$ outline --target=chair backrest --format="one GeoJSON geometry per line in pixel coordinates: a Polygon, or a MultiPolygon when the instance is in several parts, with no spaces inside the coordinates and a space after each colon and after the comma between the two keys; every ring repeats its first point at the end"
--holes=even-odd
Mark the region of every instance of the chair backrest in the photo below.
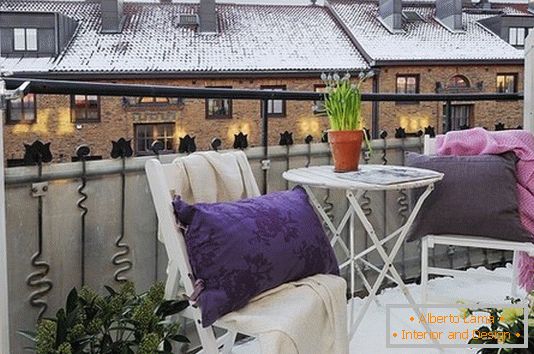
{"type": "Polygon", "coordinates": [[[168,278],[166,284],[166,297],[175,296],[178,288],[179,276],[182,280],[186,293],[192,294],[194,286],[192,279],[186,275],[192,274],[192,270],[190,264],[184,239],[182,234],[176,223],[172,204],[174,185],[172,177],[173,173],[177,179],[178,177],[176,172],[171,163],[163,165],[159,160],[153,159],[146,163],[145,168],[149,185],[157,215],[159,228],[159,237],[165,247],[169,262],[167,270],[168,278]]]}
{"type": "Polygon", "coordinates": [[[425,135],[424,138],[424,148],[423,150],[425,155],[435,155],[436,153],[437,148],[436,147],[436,139],[431,137],[429,136],[431,135],[425,135]]]}
{"type": "MultiPolygon", "coordinates": [[[[172,202],[174,196],[182,177],[182,183],[185,176],[181,176],[176,164],[175,163],[163,164],[157,159],[152,159],[146,162],[145,168],[148,181],[156,211],[159,225],[159,239],[164,244],[169,261],[167,271],[168,276],[166,286],[166,297],[175,296],[180,279],[183,283],[186,293],[191,294],[194,290],[194,282],[192,278],[192,271],[183,235],[176,222],[172,202]]],[[[251,172],[247,174],[240,170],[239,174],[248,180],[253,179],[251,172]]],[[[245,158],[246,168],[251,169],[245,158]]],[[[240,154],[244,154],[241,152],[236,152],[236,158],[240,154]]],[[[255,181],[249,181],[257,188],[255,181]]],[[[196,154],[204,154],[201,152],[196,154]]]]}

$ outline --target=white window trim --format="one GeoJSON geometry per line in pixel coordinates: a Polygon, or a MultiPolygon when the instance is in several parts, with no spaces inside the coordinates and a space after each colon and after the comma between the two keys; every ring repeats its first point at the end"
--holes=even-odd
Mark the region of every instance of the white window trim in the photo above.
{"type": "Polygon", "coordinates": [[[14,51],[19,51],[34,52],[38,51],[38,33],[37,28],[20,28],[16,27],[18,28],[13,28],[13,47],[14,51]],[[21,38],[18,42],[17,37],[21,38]],[[22,40],[22,43],[19,41],[22,40]]]}

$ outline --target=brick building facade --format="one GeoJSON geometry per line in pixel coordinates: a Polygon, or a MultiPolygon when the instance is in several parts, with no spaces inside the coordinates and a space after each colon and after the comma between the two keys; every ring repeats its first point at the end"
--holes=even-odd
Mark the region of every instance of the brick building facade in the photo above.
{"type": "MultiPolygon", "coordinates": [[[[524,27],[534,20],[527,10],[506,6],[483,11],[478,8],[464,8],[460,28],[449,28],[448,13],[442,14],[429,2],[393,0],[379,5],[377,1],[332,0],[323,6],[261,6],[218,4],[218,11],[203,17],[214,19],[219,25],[215,32],[202,33],[202,23],[181,22],[183,17],[202,13],[202,6],[175,3],[147,4],[125,3],[121,13],[101,18],[99,2],[7,1],[0,4],[0,15],[8,25],[0,26],[1,32],[25,37],[26,53],[1,51],[0,65],[20,76],[108,81],[122,83],[206,87],[307,91],[321,90],[320,73],[325,72],[354,72],[374,70],[376,75],[362,86],[365,92],[395,93],[500,92],[519,92],[523,85],[523,52],[479,24],[481,20],[504,18],[503,23],[512,23],[520,17],[524,27]],[[45,13],[58,13],[69,19],[67,27],[55,29],[73,36],[72,42],[65,41],[54,55],[39,52],[41,33],[50,33],[47,20],[40,17],[32,23],[33,16],[45,13]],[[382,16],[382,6],[402,2],[402,6],[393,11],[401,21],[382,16]],[[24,31],[9,25],[14,16],[24,31]],[[142,27],[149,21],[157,26],[142,27]],[[34,50],[31,35],[36,35],[34,50]]],[[[22,159],[24,150],[22,144],[39,139],[50,142],[56,161],[70,161],[77,145],[89,144],[93,154],[108,159],[112,141],[121,138],[131,139],[135,154],[144,155],[154,139],[161,140],[168,151],[176,151],[180,138],[186,135],[194,136],[198,149],[208,149],[212,138],[221,138],[224,148],[232,145],[234,134],[247,133],[250,146],[260,145],[261,130],[259,101],[238,100],[158,99],[151,98],[39,95],[26,97],[24,104],[12,103],[8,110],[5,132],[5,157],[9,160],[22,159]]],[[[522,122],[522,102],[516,101],[486,102],[452,102],[450,121],[444,120],[444,102],[397,103],[381,101],[375,113],[370,103],[364,103],[363,113],[367,127],[376,126],[391,133],[400,126],[411,134],[432,125],[439,132],[467,127],[482,126],[492,129],[498,121],[513,128],[522,122]]],[[[270,101],[270,144],[278,144],[279,133],[290,130],[297,144],[310,134],[317,141],[328,126],[327,119],[314,111],[314,102],[270,101]]],[[[115,5],[121,0],[101,0],[115,5]]],[[[2,48],[12,44],[2,42],[2,48]]]]}

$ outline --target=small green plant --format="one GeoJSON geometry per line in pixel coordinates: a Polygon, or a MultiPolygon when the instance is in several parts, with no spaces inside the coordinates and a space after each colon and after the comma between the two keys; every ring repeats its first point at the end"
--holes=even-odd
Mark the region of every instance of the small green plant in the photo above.
{"type": "MultiPolygon", "coordinates": [[[[527,339],[528,343],[528,348],[483,348],[477,351],[478,354],[528,354],[533,353],[534,343],[534,291],[528,297],[530,310],[527,323],[524,322],[524,312],[523,308],[510,308],[498,309],[492,308],[470,309],[461,309],[462,317],[466,318],[470,316],[474,313],[486,313],[495,320],[490,326],[483,326],[478,329],[479,332],[488,333],[508,333],[511,335],[498,338],[490,338],[486,339],[478,338],[472,338],[468,344],[523,344],[527,339]],[[524,338],[524,332],[525,326],[527,326],[528,338],[524,338]]],[[[509,298],[512,304],[518,304],[520,300],[509,298]]]]}
{"type": "Polygon", "coordinates": [[[105,287],[109,295],[101,296],[91,289],[86,287],[82,288],[79,293],[74,289],[69,293],[65,308],[60,309],[54,318],[46,318],[39,321],[35,332],[19,331],[20,334],[32,341],[34,345],[28,349],[38,354],[127,354],[136,353],[141,354],[172,353],[172,342],[189,342],[186,337],[178,333],[180,328],[179,324],[165,319],[179,312],[186,308],[190,303],[186,300],[164,300],[164,288],[162,284],[158,283],[151,287],[148,292],[137,295],[133,284],[128,282],[118,292],[110,287],[105,287]]]}
{"type": "Polygon", "coordinates": [[[338,131],[342,131],[359,130],[363,129],[363,125],[361,113],[362,100],[361,99],[361,84],[368,78],[373,76],[373,71],[366,72],[368,73],[361,72],[356,83],[352,83],[350,74],[347,74],[341,78],[338,74],[328,75],[322,73],[321,78],[326,86],[325,100],[324,107],[329,118],[331,130],[338,131]]]}

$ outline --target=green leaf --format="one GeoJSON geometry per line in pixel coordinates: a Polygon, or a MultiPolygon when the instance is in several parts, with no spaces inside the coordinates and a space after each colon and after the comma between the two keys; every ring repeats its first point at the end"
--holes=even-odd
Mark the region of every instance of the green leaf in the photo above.
{"type": "Polygon", "coordinates": [[[172,345],[169,341],[165,339],[163,342],[163,347],[164,351],[172,352],[172,345]]]}
{"type": "Polygon", "coordinates": [[[57,316],[57,326],[56,343],[56,347],[65,342],[66,341],[68,328],[67,325],[67,321],[64,309],[60,309],[57,313],[56,318],[57,316]]]}
{"type": "Polygon", "coordinates": [[[118,294],[114,289],[109,286],[105,285],[107,286],[104,286],[104,287],[108,292],[111,296],[116,296],[118,294]]]}
{"type": "Polygon", "coordinates": [[[190,340],[186,337],[182,335],[177,334],[167,337],[177,342],[184,343],[190,343],[190,340]]]}
{"type": "Polygon", "coordinates": [[[67,300],[66,307],[66,311],[67,315],[74,311],[78,305],[78,296],[76,288],[73,288],[68,295],[67,300]]]}
{"type": "Polygon", "coordinates": [[[189,305],[189,301],[185,300],[168,300],[163,302],[157,307],[156,312],[155,312],[157,316],[164,317],[170,316],[178,313],[182,311],[188,307],[189,305]]]}

